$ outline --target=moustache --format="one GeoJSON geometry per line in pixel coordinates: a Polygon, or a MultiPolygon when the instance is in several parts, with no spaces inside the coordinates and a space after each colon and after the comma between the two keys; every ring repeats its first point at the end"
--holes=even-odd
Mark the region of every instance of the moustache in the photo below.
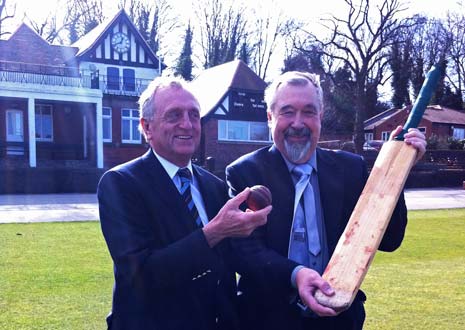
{"type": "Polygon", "coordinates": [[[292,136],[299,137],[311,137],[311,130],[307,127],[300,128],[298,129],[290,127],[289,128],[285,130],[284,135],[286,137],[292,136]]]}

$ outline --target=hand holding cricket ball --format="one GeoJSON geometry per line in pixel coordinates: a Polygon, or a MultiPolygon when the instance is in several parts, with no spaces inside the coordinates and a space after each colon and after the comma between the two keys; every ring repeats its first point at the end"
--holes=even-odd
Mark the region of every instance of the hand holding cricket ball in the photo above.
{"type": "Polygon", "coordinates": [[[316,292],[315,297],[320,304],[331,308],[336,311],[347,309],[351,305],[367,272],[381,241],[409,173],[416,160],[417,150],[413,147],[403,142],[404,136],[408,129],[417,127],[422,117],[439,79],[440,73],[438,68],[433,66],[426,78],[421,90],[401,133],[394,140],[384,143],[371,172],[366,184],[343,233],[328,264],[322,277],[331,285],[335,292],[333,296],[326,296],[320,291],[316,292]]]}

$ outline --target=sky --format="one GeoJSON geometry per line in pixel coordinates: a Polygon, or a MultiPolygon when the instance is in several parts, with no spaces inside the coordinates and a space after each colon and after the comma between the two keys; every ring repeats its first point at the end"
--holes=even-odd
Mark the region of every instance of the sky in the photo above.
{"type": "MultiPolygon", "coordinates": [[[[259,3],[264,4],[272,4],[285,10],[289,15],[305,19],[315,19],[327,13],[336,13],[342,8],[344,8],[344,0],[308,1],[305,10],[301,10],[304,2],[301,0],[249,0],[243,2],[253,6],[259,3]]],[[[457,4],[461,0],[400,0],[401,3],[405,3],[409,13],[424,13],[430,16],[441,16],[448,10],[457,10],[461,7],[457,4]]],[[[57,3],[61,0],[7,0],[8,3],[17,2],[18,17],[22,17],[21,13],[25,12],[30,16],[36,18],[46,17],[49,12],[58,10],[57,3]]],[[[177,11],[184,15],[189,15],[191,4],[191,0],[170,0],[170,2],[177,11]]],[[[115,11],[117,10],[117,0],[103,0],[104,6],[115,11]]],[[[465,10],[462,4],[461,9],[465,10]]],[[[376,4],[376,0],[372,1],[376,4]]]]}
{"type": "MultiPolygon", "coordinates": [[[[319,26],[318,20],[331,14],[336,15],[345,13],[346,7],[343,0],[306,1],[300,0],[232,0],[235,1],[241,1],[247,6],[256,6],[260,5],[266,8],[271,8],[282,9],[284,13],[291,17],[297,18],[311,24],[313,33],[319,26]],[[303,10],[304,3],[306,4],[303,10]]],[[[443,17],[449,11],[465,11],[465,0],[399,0],[406,9],[404,15],[420,14],[424,14],[430,17],[443,17]]],[[[18,25],[25,14],[36,22],[41,22],[53,11],[59,12],[60,8],[59,3],[65,0],[7,0],[7,3],[17,2],[16,20],[9,20],[9,24],[14,27],[18,25]]],[[[170,4],[179,16],[184,22],[188,21],[189,16],[195,21],[193,17],[192,1],[197,2],[196,0],[169,0],[170,4]]],[[[164,62],[168,65],[173,65],[176,57],[178,56],[181,46],[178,39],[173,44],[167,43],[164,50],[165,56],[164,62]]],[[[118,9],[119,0],[102,0],[105,7],[104,12],[105,16],[113,16],[118,9]]],[[[271,65],[270,71],[275,71],[277,75],[282,65],[283,56],[276,56],[274,61],[271,65]]],[[[370,0],[375,4],[383,0],[370,0]]],[[[283,55],[285,50],[281,50],[283,55]]]]}

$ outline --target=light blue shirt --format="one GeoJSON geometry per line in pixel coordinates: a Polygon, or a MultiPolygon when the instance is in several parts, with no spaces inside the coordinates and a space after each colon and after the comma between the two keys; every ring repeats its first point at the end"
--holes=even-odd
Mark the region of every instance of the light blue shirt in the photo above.
{"type": "MultiPolygon", "coordinates": [[[[193,173],[192,167],[192,163],[190,161],[186,167],[191,172],[193,180],[191,184],[191,190],[192,198],[198,211],[200,217],[203,225],[206,225],[208,222],[208,217],[206,213],[203,199],[199,189],[198,181],[193,173]]],[[[177,173],[180,168],[176,165],[170,162],[161,156],[156,153],[154,149],[151,149],[175,185],[179,192],[181,188],[181,181],[177,173]]]]}
{"type": "MultiPolygon", "coordinates": [[[[326,232],[324,224],[324,218],[321,205],[319,186],[318,181],[316,152],[314,152],[308,163],[313,169],[313,173],[310,180],[314,192],[317,222],[321,248],[320,253],[316,256],[314,256],[310,253],[308,253],[308,260],[309,264],[297,266],[293,271],[291,277],[291,283],[293,287],[296,287],[296,275],[299,270],[305,266],[316,271],[321,275],[324,270],[324,265],[326,265],[329,260],[327,244],[326,232]]],[[[292,173],[293,169],[296,165],[284,158],[285,161],[295,185],[298,181],[292,173]]]]}

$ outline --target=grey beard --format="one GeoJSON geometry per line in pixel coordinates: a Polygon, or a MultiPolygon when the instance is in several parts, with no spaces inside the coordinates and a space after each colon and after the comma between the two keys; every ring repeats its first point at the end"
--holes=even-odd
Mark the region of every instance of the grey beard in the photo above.
{"type": "Polygon", "coordinates": [[[284,145],[285,149],[290,161],[293,163],[298,163],[309,151],[311,146],[311,142],[310,139],[303,143],[291,143],[286,140],[288,139],[284,139],[284,145]]]}

